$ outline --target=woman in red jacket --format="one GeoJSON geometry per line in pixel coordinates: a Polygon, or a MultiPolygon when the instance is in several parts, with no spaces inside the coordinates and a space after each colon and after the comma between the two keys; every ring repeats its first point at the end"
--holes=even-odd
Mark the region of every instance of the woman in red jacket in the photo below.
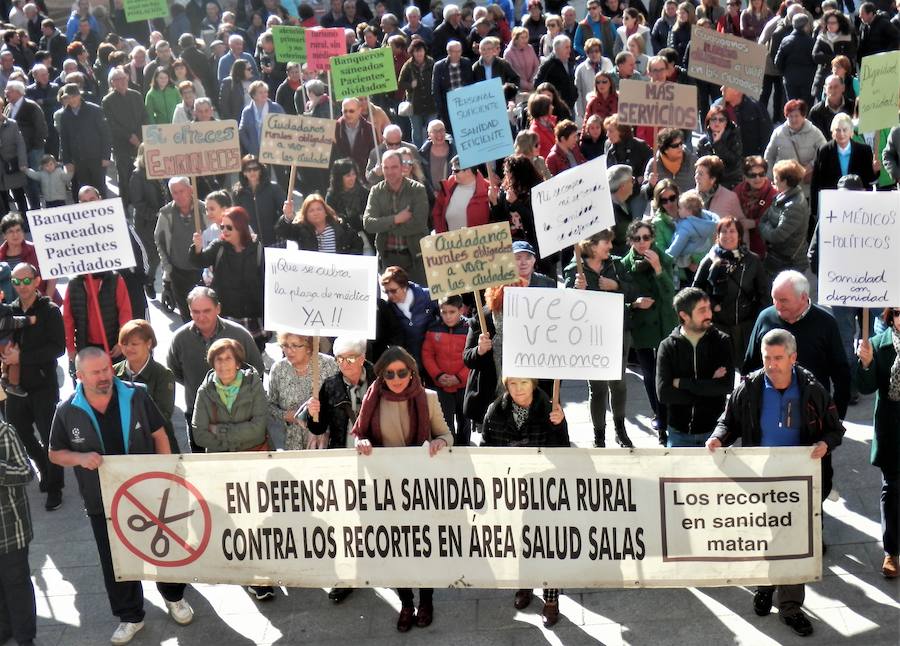
{"type": "Polygon", "coordinates": [[[488,199],[488,182],[473,168],[461,168],[459,157],[454,155],[450,163],[451,176],[447,179],[442,181],[435,199],[432,215],[435,233],[444,233],[462,228],[488,224],[490,220],[490,205],[488,199]]]}
{"type": "Polygon", "coordinates": [[[556,142],[546,160],[548,168],[554,176],[577,165],[585,163],[585,159],[578,145],[578,128],[575,123],[569,120],[565,120],[558,123],[555,128],[556,142]]]}
{"type": "Polygon", "coordinates": [[[463,354],[469,329],[468,321],[462,316],[463,300],[461,296],[455,295],[442,298],[439,302],[440,310],[440,319],[432,324],[426,334],[422,350],[422,364],[436,387],[443,414],[448,426],[454,437],[454,446],[468,446],[470,437],[471,425],[463,413],[463,402],[469,370],[463,363],[463,354]]]}
{"type": "Polygon", "coordinates": [[[553,100],[542,94],[535,93],[528,99],[528,111],[531,122],[529,130],[537,135],[539,139],[540,156],[546,158],[555,143],[554,129],[557,119],[552,113],[553,100]]]}

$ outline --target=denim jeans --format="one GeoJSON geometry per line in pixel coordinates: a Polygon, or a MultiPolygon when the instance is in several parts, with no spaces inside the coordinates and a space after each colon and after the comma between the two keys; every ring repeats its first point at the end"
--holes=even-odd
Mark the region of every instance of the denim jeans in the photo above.
{"type": "Polygon", "coordinates": [[[702,433],[695,434],[693,433],[684,433],[674,429],[669,425],[668,432],[667,448],[701,448],[705,446],[705,443],[709,436],[702,433]]]}
{"type": "Polygon", "coordinates": [[[437,114],[418,115],[414,114],[408,117],[410,123],[412,142],[417,148],[421,148],[424,144],[426,140],[426,129],[429,122],[437,118],[437,114]]]}

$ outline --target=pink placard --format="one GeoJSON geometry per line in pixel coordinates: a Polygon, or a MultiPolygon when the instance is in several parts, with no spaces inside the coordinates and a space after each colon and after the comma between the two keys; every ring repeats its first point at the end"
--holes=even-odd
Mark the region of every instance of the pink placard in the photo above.
{"type": "Polygon", "coordinates": [[[330,57],[339,56],[347,53],[346,37],[343,28],[312,28],[306,30],[307,68],[318,71],[330,71],[330,57]]]}

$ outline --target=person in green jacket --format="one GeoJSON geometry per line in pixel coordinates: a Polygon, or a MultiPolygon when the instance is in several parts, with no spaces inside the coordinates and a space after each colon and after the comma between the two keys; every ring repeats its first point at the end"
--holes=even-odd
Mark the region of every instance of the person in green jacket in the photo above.
{"type": "Polygon", "coordinates": [[[153,76],[151,88],[146,95],[145,106],[151,124],[171,124],[173,120],[175,109],[181,101],[180,93],[172,83],[169,74],[163,67],[156,69],[153,76]]]}
{"type": "MultiPolygon", "coordinates": [[[[583,290],[604,291],[624,294],[627,302],[632,290],[631,275],[623,266],[620,257],[611,254],[615,233],[613,229],[606,229],[576,244],[583,260],[583,275],[577,273],[577,264],[574,259],[564,270],[565,287],[583,290]]],[[[612,409],[616,440],[620,447],[632,448],[633,444],[628,436],[625,425],[627,394],[624,372],[630,341],[628,331],[628,313],[626,309],[623,339],[623,374],[619,380],[589,380],[589,404],[594,433],[594,446],[600,448],[605,447],[606,412],[608,398],[612,409]]]]}
{"type": "Polygon", "coordinates": [[[656,370],[656,352],[660,342],[669,335],[679,322],[673,306],[674,288],[671,259],[656,243],[654,225],[644,221],[634,221],[628,226],[627,235],[632,247],[622,260],[623,267],[631,276],[633,287],[631,296],[626,298],[626,306],[630,311],[632,344],[642,371],[644,384],[654,415],[652,423],[654,429],[658,432],[660,445],[665,445],[667,438],[667,417],[665,405],[658,403],[655,384],[656,370]]]}
{"type": "Polygon", "coordinates": [[[883,311],[882,320],[888,328],[868,340],[864,339],[860,342],[854,380],[861,393],[876,393],[874,416],[874,437],[871,450],[871,463],[882,470],[881,515],[884,555],[882,574],[887,578],[898,578],[900,546],[900,308],[887,308],[883,311]]]}
{"type": "Polygon", "coordinates": [[[677,184],[672,179],[663,179],[658,182],[654,188],[651,209],[652,216],[651,221],[655,228],[656,244],[660,249],[665,250],[670,248],[675,229],[675,223],[678,217],[678,202],[681,192],[677,184]]]}

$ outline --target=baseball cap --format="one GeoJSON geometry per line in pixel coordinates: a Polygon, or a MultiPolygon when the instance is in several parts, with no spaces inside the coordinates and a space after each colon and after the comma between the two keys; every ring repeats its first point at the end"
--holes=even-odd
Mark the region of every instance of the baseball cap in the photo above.
{"type": "Polygon", "coordinates": [[[512,248],[513,253],[524,252],[529,253],[536,257],[536,253],[533,247],[529,242],[522,240],[513,241],[512,248]]]}

